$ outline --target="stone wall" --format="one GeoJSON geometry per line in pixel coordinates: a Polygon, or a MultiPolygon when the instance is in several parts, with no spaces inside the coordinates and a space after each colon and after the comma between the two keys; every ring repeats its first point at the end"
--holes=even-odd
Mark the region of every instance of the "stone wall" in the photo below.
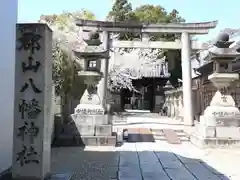
{"type": "Polygon", "coordinates": [[[182,88],[177,88],[179,89],[170,90],[165,92],[165,102],[163,106],[164,112],[164,114],[170,117],[178,119],[182,119],[183,102],[182,95],[182,88]]]}
{"type": "MultiPolygon", "coordinates": [[[[179,120],[183,120],[183,107],[184,109],[183,98],[182,87],[176,89],[165,91],[165,102],[163,106],[163,109],[165,109],[165,115],[167,115],[169,117],[179,120]]],[[[199,112],[199,107],[198,103],[194,103],[193,106],[194,116],[198,116],[199,112]]],[[[193,91],[193,102],[198,102],[198,96],[197,89],[194,88],[193,91]]]]}

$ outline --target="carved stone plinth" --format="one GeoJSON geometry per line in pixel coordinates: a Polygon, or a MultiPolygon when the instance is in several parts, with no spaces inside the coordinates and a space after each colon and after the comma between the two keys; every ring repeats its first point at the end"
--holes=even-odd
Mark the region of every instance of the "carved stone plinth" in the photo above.
{"type": "Polygon", "coordinates": [[[57,140],[56,145],[65,146],[73,145],[78,146],[116,146],[116,136],[112,132],[112,116],[104,113],[104,109],[101,105],[91,104],[79,104],[75,109],[74,114],[71,115],[72,122],[63,126],[63,132],[59,135],[57,140]]]}
{"type": "Polygon", "coordinates": [[[226,93],[223,94],[219,91],[217,91],[214,96],[209,106],[205,109],[204,114],[200,118],[200,123],[196,124],[196,128],[195,132],[191,136],[191,142],[195,144],[200,147],[210,147],[230,145],[239,146],[240,148],[240,113],[237,107],[235,107],[235,103],[231,95],[226,93]]]}

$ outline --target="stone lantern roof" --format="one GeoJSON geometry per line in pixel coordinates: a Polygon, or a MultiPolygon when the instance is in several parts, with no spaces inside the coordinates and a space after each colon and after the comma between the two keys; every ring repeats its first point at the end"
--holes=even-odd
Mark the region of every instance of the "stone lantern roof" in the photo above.
{"type": "MultiPolygon", "coordinates": [[[[221,50],[213,45],[209,45],[209,48],[205,50],[201,50],[199,53],[199,57],[198,58],[202,60],[205,59],[205,61],[202,65],[201,63],[196,61],[196,57],[194,56],[192,59],[192,67],[198,72],[202,74],[204,73],[206,74],[210,74],[212,73],[213,65],[212,61],[208,61],[208,59],[212,59],[210,57],[210,53],[213,57],[213,55],[217,56],[220,52],[222,54],[221,50]]],[[[225,55],[230,57],[237,52],[239,52],[240,44],[240,34],[238,31],[238,33],[231,36],[229,36],[229,44],[228,42],[229,47],[227,51],[225,49],[225,55]]],[[[240,62],[237,58],[235,62],[233,62],[233,71],[239,71],[240,69],[240,62]]],[[[194,72],[193,74],[193,78],[197,77],[197,76],[194,72]]],[[[223,32],[221,35],[225,36],[223,32]]],[[[227,37],[223,37],[221,38],[225,38],[227,37]]]]}
{"type": "Polygon", "coordinates": [[[90,58],[92,57],[98,59],[104,59],[109,57],[109,54],[108,50],[101,46],[102,42],[101,42],[99,33],[92,31],[88,33],[88,38],[84,39],[85,45],[86,46],[81,46],[77,48],[74,49],[74,52],[77,57],[82,58],[90,58]]]}

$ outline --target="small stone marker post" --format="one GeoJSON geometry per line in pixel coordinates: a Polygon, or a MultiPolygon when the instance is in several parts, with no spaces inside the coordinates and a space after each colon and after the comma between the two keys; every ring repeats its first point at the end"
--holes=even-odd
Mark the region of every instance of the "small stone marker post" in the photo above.
{"type": "Polygon", "coordinates": [[[52,32],[47,25],[35,23],[37,24],[17,24],[16,45],[16,54],[15,77],[15,95],[14,118],[14,127],[12,175],[13,179],[28,179],[43,180],[50,171],[51,149],[51,125],[52,91],[52,32]]]}

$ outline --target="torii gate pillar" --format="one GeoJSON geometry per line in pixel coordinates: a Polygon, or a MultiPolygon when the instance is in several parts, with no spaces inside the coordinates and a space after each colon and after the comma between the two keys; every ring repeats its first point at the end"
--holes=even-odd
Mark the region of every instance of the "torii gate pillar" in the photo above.
{"type": "Polygon", "coordinates": [[[192,71],[191,64],[191,44],[190,37],[189,33],[185,32],[184,31],[181,35],[182,49],[181,48],[182,70],[182,79],[183,81],[182,86],[183,94],[184,112],[184,125],[188,126],[192,126],[194,123],[193,111],[192,96],[192,78],[191,69],[192,71]]]}

